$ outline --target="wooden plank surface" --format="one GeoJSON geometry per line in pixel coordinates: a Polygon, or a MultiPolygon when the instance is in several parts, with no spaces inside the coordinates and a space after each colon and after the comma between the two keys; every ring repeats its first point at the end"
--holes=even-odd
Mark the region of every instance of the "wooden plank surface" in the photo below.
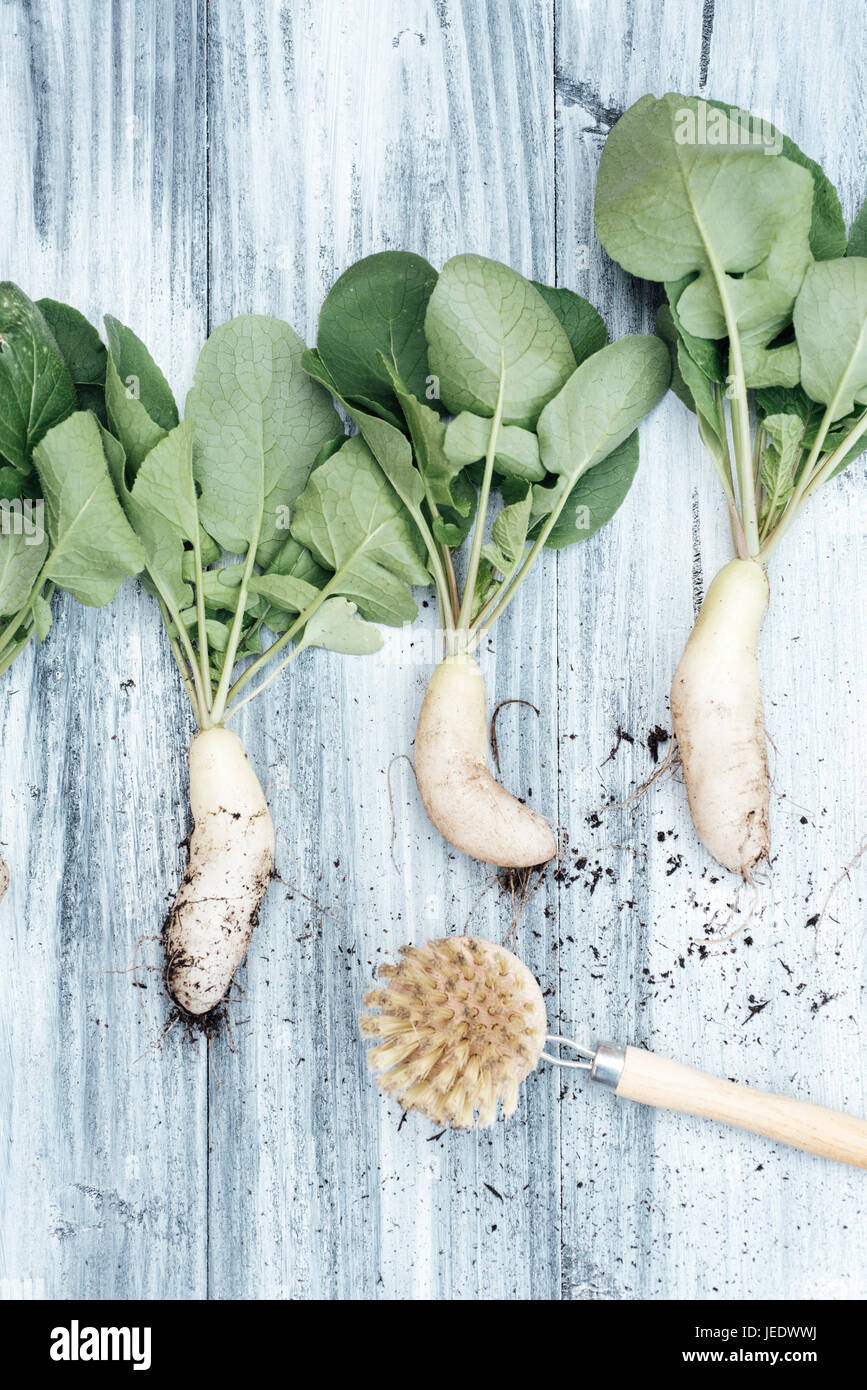
{"type": "MultiPolygon", "coordinates": [[[[207,1159],[206,1058],[155,1044],[165,1019],[158,974],[142,974],[147,991],[135,989],[129,974],[138,937],[159,931],[167,892],[177,883],[189,813],[183,752],[192,724],[152,603],[129,583],[110,609],[97,612],[58,599],[50,641],[20,657],[2,684],[2,852],[11,867],[11,888],[2,905],[3,978],[0,1179],[4,1290],[8,1295],[194,1297],[205,1287],[207,1159]]],[[[33,297],[48,295],[72,302],[96,321],[112,311],[156,345],[173,380],[187,379],[205,328],[204,6],[136,4],[114,7],[86,3],[75,6],[0,5],[0,156],[5,207],[0,222],[0,275],[20,283],[33,297]]],[[[140,960],[159,963],[159,946],[143,941],[140,960]]]]}
{"type": "MultiPolygon", "coordinates": [[[[138,937],[157,930],[179,873],[188,819],[184,747],[192,727],[150,599],[131,584],[99,614],[62,602],[49,643],[19,660],[0,688],[3,760],[0,833],[13,884],[0,909],[3,1050],[0,1056],[0,1294],[68,1297],[555,1298],[867,1296],[863,1177],[685,1117],[645,1112],[544,1070],[527,1083],[516,1120],[485,1135],[440,1135],[382,1102],[365,1075],[355,1016],[376,965],[404,942],[466,929],[501,940],[510,929],[511,909],[483,869],[448,851],[424,817],[406,761],[433,651],[434,612],[370,660],[308,653],[245,713],[242,734],[272,801],[281,878],[267,897],[228,1037],[207,1051],[173,1033],[154,1048],[165,1012],[155,974],[141,992],[126,974],[138,937]]],[[[580,0],[261,0],[65,6],[0,4],[0,165],[8,193],[0,220],[0,277],[128,320],[153,346],[182,400],[206,326],[250,309],[286,316],[311,340],[325,289],[356,256],[391,246],[415,248],[435,263],[473,249],[587,294],[616,335],[651,327],[655,298],[606,260],[592,233],[592,189],[603,139],[618,112],[646,90],[705,90],[773,117],[829,170],[850,217],[864,195],[865,37],[855,0],[794,1],[780,18],[744,1],[591,6],[580,0]]],[[[677,776],[626,808],[593,811],[622,799],[652,771],[647,734],[668,727],[667,687],[701,592],[728,551],[720,498],[686,412],[670,397],[643,431],[640,478],[617,521],[585,545],[547,558],[497,631],[485,664],[490,703],[519,695],[541,710],[502,712],[503,779],[569,831],[564,865],[529,901],[519,927],[519,951],[537,973],[558,1029],[641,1044],[739,1080],[865,1109],[865,858],[833,887],[865,835],[865,488],[863,466],[827,489],[775,562],[761,655],[775,771],[774,860],[748,931],[704,952],[690,938],[740,923],[750,906],[696,843],[677,776]]]]}

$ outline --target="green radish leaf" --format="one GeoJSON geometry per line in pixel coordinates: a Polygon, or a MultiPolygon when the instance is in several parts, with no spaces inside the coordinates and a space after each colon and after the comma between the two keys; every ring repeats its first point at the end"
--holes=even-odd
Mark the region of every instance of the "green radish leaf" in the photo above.
{"type": "Polygon", "coordinates": [[[492,542],[483,548],[482,554],[507,582],[516,570],[523,556],[530,523],[533,495],[529,489],[524,499],[504,507],[495,518],[492,528],[492,542]]]}
{"type": "Polygon", "coordinates": [[[135,394],[137,388],[132,374],[125,383],[121,378],[110,355],[107,360],[105,398],[108,427],[121,444],[132,472],[165,435],[166,431],[153,420],[135,394]]]}
{"type": "Polygon", "coordinates": [[[382,636],[376,627],[358,618],[356,605],[343,598],[335,597],[326,600],[307,622],[299,647],[318,647],[342,654],[359,655],[371,654],[383,646],[382,636]]]}
{"type": "Polygon", "coordinates": [[[416,462],[432,512],[445,507],[462,518],[467,518],[467,530],[475,509],[476,491],[461,475],[463,466],[449,458],[444,447],[446,428],[438,413],[417,399],[396,374],[387,368],[395,394],[408,426],[416,462]]]}
{"type": "Polygon", "coordinates": [[[131,491],[127,486],[125,453],[119,441],[107,432],[103,432],[103,444],[115,490],[126,515],[143,547],[147,574],[144,581],[147,588],[160,596],[176,611],[185,609],[192,600],[185,563],[188,553],[192,580],[196,578],[193,553],[185,551],[184,541],[195,536],[195,493],[192,481],[192,443],[190,426],[185,421],[163,438],[146,457],[140,467],[131,491]]]}
{"type": "Polygon", "coordinates": [[[453,510],[447,515],[441,515],[433,519],[431,527],[432,534],[437,542],[451,549],[457,549],[463,542],[472,527],[474,515],[463,516],[453,510]]]}
{"type": "Polygon", "coordinates": [[[678,316],[677,307],[680,297],[694,277],[689,275],[676,282],[666,282],[665,288],[668,299],[672,325],[680,341],[701,372],[716,384],[726,383],[727,368],[725,359],[726,355],[718,342],[694,336],[686,332],[678,316]]]}
{"type": "Polygon", "coordinates": [[[302,360],[305,371],[328,390],[346,410],[392,487],[419,527],[424,529],[425,523],[421,508],[425,498],[424,484],[418,469],[414,466],[412,447],[404,435],[386,421],[358,408],[341,395],[332,377],[316,352],[307,349],[302,360]]]}
{"type": "Polygon", "coordinates": [[[311,551],[317,561],[333,572],[332,590],[354,600],[364,618],[397,626],[414,618],[418,612],[407,587],[429,583],[422,544],[410,518],[362,437],[349,438],[340,451],[313,473],[297,504],[292,529],[294,537],[311,551]]]}
{"type": "Polygon", "coordinates": [[[282,612],[299,614],[305,611],[315,600],[319,592],[319,587],[293,576],[268,573],[251,577],[249,586],[252,593],[260,595],[282,612]]]}
{"type": "Polygon", "coordinates": [[[327,572],[316,563],[310,552],[289,535],[283,543],[268,568],[267,573],[271,575],[286,575],[302,580],[320,589],[327,580],[327,572]]]}
{"type": "Polygon", "coordinates": [[[145,558],[142,547],[124,515],[110,478],[99,425],[90,413],[76,412],[51,430],[34,449],[34,460],[43,488],[50,548],[44,574],[88,606],[100,606],[111,601],[124,578],[136,575],[143,567],[145,558]]]}
{"type": "Polygon", "coordinates": [[[671,386],[673,391],[698,418],[702,437],[716,459],[721,461],[724,457],[725,445],[721,434],[714,391],[716,385],[699,367],[689,352],[683,339],[677,332],[672,311],[668,305],[661,305],[657,315],[657,333],[669,349],[672,368],[671,386]]]}
{"type": "Polygon", "coordinates": [[[706,98],[706,107],[721,110],[737,120],[747,116],[753,136],[770,149],[778,149],[782,156],[808,170],[813,180],[813,200],[810,233],[810,245],[813,257],[817,260],[832,259],[844,254],[846,243],[845,224],[838,194],[819,164],[805,155],[789,137],[781,133],[767,120],[750,116],[740,108],[706,98]]]}
{"type": "Polygon", "coordinates": [[[108,344],[105,385],[107,418],[112,432],[123,446],[130,469],[134,472],[150,450],[178,423],[178,413],[174,398],[163,374],[142,342],[133,331],[108,314],[104,319],[108,344]]]}
{"type": "Polygon", "coordinates": [[[867,257],[867,201],[865,201],[854,219],[850,232],[846,252],[846,256],[867,257]]]}
{"type": "Polygon", "coordinates": [[[328,294],[320,312],[317,336],[317,352],[337,385],[339,395],[355,400],[363,409],[388,412],[386,417],[394,424],[397,409],[392,374],[397,375],[415,397],[423,397],[427,388],[428,364],[423,320],[438,274],[424,258],[405,251],[385,251],[360,260],[341,275],[328,294]]]}
{"type": "Polygon", "coordinates": [[[30,472],[33,449],[49,430],[73,413],[77,405],[75,389],[59,348],[46,320],[35,304],[11,282],[1,282],[0,287],[0,455],[23,475],[30,472]]]}
{"type": "Polygon", "coordinates": [[[143,509],[162,518],[181,540],[193,543],[199,528],[198,508],[193,471],[193,431],[189,420],[185,420],[163,438],[147,456],[138,469],[132,491],[132,495],[139,509],[143,509]]]}
{"type": "Polygon", "coordinates": [[[164,375],[141,340],[133,331],[111,315],[106,315],[104,320],[108,342],[108,353],[125,385],[131,387],[135,398],[147,412],[151,419],[167,433],[178,424],[178,409],[172,392],[164,375]]]}
{"type": "Polygon", "coordinates": [[[32,615],[37,641],[41,643],[48,636],[52,623],[52,613],[50,602],[40,593],[35,599],[32,608],[32,615]]]}
{"type": "Polygon", "coordinates": [[[803,425],[796,415],[789,414],[767,416],[762,422],[762,427],[769,438],[762,452],[760,471],[760,480],[764,493],[760,521],[764,522],[781,511],[790,498],[795,486],[795,467],[803,435],[803,425]]]}
{"type": "Polygon", "coordinates": [[[564,329],[569,340],[576,364],[580,365],[588,357],[605,346],[608,340],[607,328],[601,315],[588,301],[569,289],[547,286],[536,281],[531,281],[547,305],[554,313],[564,329]]]}
{"type": "MultiPolygon", "coordinates": [[[[535,433],[517,426],[501,426],[498,433],[494,469],[499,475],[531,481],[541,481],[546,473],[540,461],[538,440],[535,433]]],[[[455,467],[462,469],[485,457],[490,439],[491,425],[490,419],[465,411],[453,418],[446,427],[444,441],[445,454],[455,467]]]]}
{"type": "Polygon", "coordinates": [[[311,471],[319,466],[340,449],[345,441],[346,437],[345,431],[341,429],[340,433],[331,439],[325,441],[319,450],[314,460],[311,471]]]}
{"type": "MultiPolygon", "coordinates": [[[[230,626],[229,622],[221,622],[213,618],[206,618],[205,625],[209,652],[220,654],[225,653],[228,645],[230,626]]],[[[189,614],[188,620],[191,627],[196,619],[195,610],[189,614]]]]}
{"type": "MultiPolygon", "coordinates": [[[[639,461],[639,438],[637,429],[605,459],[583,474],[568,494],[557,520],[545,542],[546,548],[559,549],[589,538],[610,521],[624,500],[635,478],[639,461]]],[[[546,517],[557,503],[563,490],[564,480],[560,478],[552,489],[538,485],[533,488],[533,530],[537,530],[537,523],[546,517]]]]}
{"type": "Polygon", "coordinates": [[[38,487],[33,490],[30,486],[35,476],[31,473],[23,473],[10,465],[1,465],[0,470],[0,499],[12,501],[25,497],[29,491],[34,490],[38,492],[38,487]]]}
{"type": "MultiPolygon", "coordinates": [[[[236,610],[244,567],[240,565],[232,565],[216,569],[204,570],[202,577],[202,592],[206,607],[212,614],[223,613],[232,614],[236,610]]],[[[261,610],[260,598],[252,589],[252,581],[245,596],[245,612],[255,613],[261,610]]]]}
{"type": "MultiPolygon", "coordinates": [[[[843,456],[829,477],[828,481],[836,477],[852,463],[861,457],[867,449],[867,435],[862,434],[853,445],[843,456]]],[[[836,437],[832,431],[826,438],[826,452],[834,448],[839,444],[843,443],[844,437],[836,437]]]]}
{"type": "Polygon", "coordinates": [[[302,369],[303,342],[287,323],[259,316],[235,318],[212,333],[200,355],[185,411],[194,428],[195,477],[200,487],[199,511],[204,528],[227,550],[240,554],[255,546],[257,562],[267,567],[283,544],[291,512],[324,445],[334,439],[340,424],[330,400],[302,369]]]}
{"type": "Polygon", "coordinates": [[[807,273],[795,307],[794,325],[801,358],[801,383],[808,396],[831,408],[831,420],[837,420],[853,411],[855,402],[867,405],[867,258],[846,257],[835,260],[815,263],[807,273]]]}
{"type": "Polygon", "coordinates": [[[795,416],[801,423],[804,446],[810,448],[815,440],[817,429],[823,412],[821,406],[809,398],[801,386],[797,385],[793,388],[788,388],[776,386],[757,390],[755,398],[760,421],[769,416],[785,414],[795,416]]]}
{"type": "MultiPolygon", "coordinates": [[[[72,306],[47,298],[37,300],[37,306],[49,325],[76,389],[83,387],[104,388],[106,372],[107,356],[106,349],[97,331],[85,316],[72,306]]],[[[87,406],[81,408],[90,408],[90,399],[87,406]]]]}
{"type": "Polygon", "coordinates": [[[488,555],[483,552],[478,569],[474,588],[471,615],[474,620],[486,602],[496,593],[502,590],[503,584],[494,577],[495,566],[488,555]]]}
{"type": "Polygon", "coordinates": [[[533,428],[542,409],[575,370],[575,360],[566,332],[537,289],[530,282],[506,266],[476,255],[459,255],[446,263],[429,302],[425,323],[431,373],[437,378],[442,402],[453,416],[467,410],[479,415],[494,416],[502,381],[503,423],[533,428]]]}
{"type": "Polygon", "coordinates": [[[789,322],[793,304],[811,257],[810,242],[814,188],[812,173],[790,159],[749,148],[700,143],[689,137],[690,123],[698,122],[700,102],[671,93],[660,100],[648,95],[630,108],[613,129],[602,154],[596,193],[596,227],[604,248],[630,272],[651,280],[674,281],[698,272],[677,299],[677,313],[684,330],[699,338],[721,339],[735,323],[744,342],[754,347],[754,358],[789,322]]]}
{"type": "Polygon", "coordinates": [[[630,335],[600,350],[578,368],[557,396],[545,407],[539,420],[538,433],[542,461],[547,471],[561,476],[568,492],[584,473],[613,453],[664,395],[669,383],[670,367],[668,351],[660,340],[642,335],[630,335]]]}
{"type": "Polygon", "coordinates": [[[693,413],[697,414],[695,397],[687,385],[679,366],[679,351],[682,341],[675,326],[671,309],[667,303],[659,306],[656,317],[656,334],[668,348],[672,373],[670,387],[679,400],[693,413]]]}
{"type": "Polygon", "coordinates": [[[793,388],[800,382],[800,356],[796,343],[787,343],[774,348],[768,348],[745,342],[743,349],[744,372],[746,383],[752,389],[777,386],[793,388]]]}
{"type": "Polygon", "coordinates": [[[47,537],[29,536],[21,529],[7,531],[5,524],[0,534],[0,617],[12,617],[26,605],[47,556],[49,545],[47,537]]]}

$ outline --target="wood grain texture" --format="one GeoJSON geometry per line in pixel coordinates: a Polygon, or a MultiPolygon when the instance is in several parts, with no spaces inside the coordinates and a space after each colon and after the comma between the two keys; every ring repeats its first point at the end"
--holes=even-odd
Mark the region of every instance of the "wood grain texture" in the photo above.
{"type": "MultiPolygon", "coordinates": [[[[0,1189],[4,1292],[12,1296],[193,1297],[203,1293],[206,1269],[207,1116],[206,1059],[194,1051],[154,1047],[165,1019],[159,975],[141,973],[146,990],[135,989],[128,973],[138,938],[158,931],[180,869],[188,816],[183,753],[192,723],[150,600],[128,583],[113,606],[98,613],[58,599],[50,641],[22,655],[2,685],[2,851],[11,868],[11,887],[2,905],[3,1056],[0,1098],[0,1189]]],[[[188,377],[205,325],[204,48],[202,16],[189,4],[104,6],[0,5],[0,146],[4,187],[15,191],[0,220],[0,271],[31,293],[70,300],[94,320],[111,310],[159,347],[163,365],[179,385],[188,377]]],[[[159,963],[159,947],[144,941],[139,959],[159,963]]]]}
{"type": "MultiPolygon", "coordinates": [[[[863,1176],[694,1119],[623,1105],[548,1068],[527,1081],[516,1120],[489,1133],[439,1135],[384,1102],[366,1076],[356,1014],[376,967],[404,942],[464,930],[502,940],[512,912],[484,869],[449,851],[426,821],[406,761],[434,649],[432,609],[374,659],[307,653],[238,722],[275,817],[279,874],[264,907],[228,1035],[207,1052],[174,1032],[148,1053],[167,1015],[157,975],[125,976],[138,936],[157,931],[181,871],[190,718],[150,599],[131,584],[105,612],[59,602],[50,641],[18,661],[0,686],[3,762],[0,839],[13,879],[0,908],[3,1002],[0,1065],[0,1293],[65,1296],[539,1299],[867,1296],[863,1176]]],[[[182,400],[206,326],[251,309],[285,316],[310,340],[327,286],[357,256],[390,246],[417,249],[438,265],[457,250],[478,250],[588,295],[616,335],[651,327],[655,296],[610,264],[592,234],[592,192],[602,141],[618,113],[646,90],[705,90],[774,117],[831,174],[850,218],[863,196],[866,40],[855,0],[793,1],[784,14],[739,0],[717,0],[711,29],[690,0],[647,6],[579,0],[203,0],[32,5],[0,2],[1,277],[128,320],[152,345],[182,400]]],[[[668,724],[668,684],[704,587],[729,552],[719,493],[687,412],[670,397],[643,430],[640,478],[615,522],[586,544],[547,558],[508,612],[484,661],[490,703],[519,696],[540,709],[505,708],[499,722],[504,782],[569,831],[565,859],[526,905],[517,948],[542,982],[553,1030],[644,1045],[717,1074],[861,1112],[865,1111],[865,857],[835,884],[865,836],[865,486],[862,466],[828,488],[774,562],[761,656],[775,777],[773,866],[746,933],[706,950],[691,938],[741,923],[750,905],[697,844],[676,776],[627,807],[610,809],[652,771],[647,734],[668,724]]],[[[141,960],[159,963],[158,944],[142,942],[141,960]]]]}

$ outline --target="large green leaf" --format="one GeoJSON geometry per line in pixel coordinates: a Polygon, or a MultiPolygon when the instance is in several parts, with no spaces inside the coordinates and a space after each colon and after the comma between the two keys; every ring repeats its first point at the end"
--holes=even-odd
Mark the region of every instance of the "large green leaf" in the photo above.
{"type": "MultiPolygon", "coordinates": [[[[503,476],[538,482],[544,478],[545,470],[540,461],[538,440],[534,432],[518,426],[502,426],[497,435],[494,471],[503,476]]],[[[491,423],[489,419],[466,411],[456,416],[450,421],[445,433],[444,450],[453,465],[462,468],[485,457],[490,439],[491,423]]]]}
{"type": "Polygon", "coordinates": [[[251,578],[249,586],[252,593],[260,595],[282,612],[299,614],[305,611],[316,598],[320,587],[292,575],[274,574],[270,573],[255,575],[251,578]]]}
{"type": "Polygon", "coordinates": [[[647,279],[669,282],[695,276],[676,301],[681,328],[699,338],[722,339],[734,324],[750,351],[749,370],[766,384],[776,364],[781,380],[791,373],[791,352],[768,363],[762,354],[790,320],[793,304],[812,254],[810,248],[814,187],[811,171],[790,159],[752,146],[725,146],[693,138],[701,102],[671,93],[660,100],[647,95],[628,110],[611,132],[603,151],[596,191],[596,226],[602,245],[624,268],[647,279]]]}
{"type": "Polygon", "coordinates": [[[178,414],[173,395],[163,374],[142,342],[133,331],[111,316],[104,318],[108,343],[105,388],[107,418],[110,429],[123,446],[129,466],[133,472],[150,451],[178,422],[178,414]]]}
{"type": "Polygon", "coordinates": [[[531,281],[534,286],[559,320],[567,335],[577,366],[608,342],[607,328],[602,317],[590,302],[568,288],[547,286],[537,281],[531,281]]]}
{"type": "Polygon", "coordinates": [[[44,493],[50,549],[45,574],[85,605],[100,606],[112,600],[123,578],[137,574],[144,566],[144,552],[119,503],[108,468],[99,424],[90,412],[76,412],[52,429],[34,449],[34,460],[44,493]]]}
{"type": "MultiPolygon", "coordinates": [[[[141,463],[131,491],[120,495],[128,516],[144,547],[147,567],[159,592],[177,610],[186,608],[192,598],[184,573],[185,542],[192,543],[198,532],[198,512],[193,470],[192,427],[186,419],[162,438],[141,463]]],[[[231,599],[227,592],[225,605],[230,607],[231,599]]]]}
{"type": "Polygon", "coordinates": [[[493,416],[502,387],[502,422],[533,428],[542,409],[575,369],[575,359],[568,337],[556,315],[532,283],[501,263],[474,255],[460,255],[446,263],[429,302],[425,324],[431,372],[438,380],[441,399],[452,415],[468,410],[478,415],[493,416]]]}
{"type": "Polygon", "coordinates": [[[293,536],[311,551],[318,562],[335,573],[332,590],[354,601],[365,618],[394,625],[413,620],[417,611],[407,586],[428,584],[429,580],[424,561],[424,550],[414,524],[362,438],[358,436],[349,439],[340,450],[313,472],[296,505],[292,528],[293,536]]]}
{"type": "Polygon", "coordinates": [[[787,136],[781,132],[769,121],[752,116],[741,108],[710,99],[696,97],[696,101],[705,101],[707,107],[722,110],[736,122],[739,133],[743,131],[761,147],[777,150],[786,158],[808,170],[813,180],[813,198],[810,234],[810,245],[813,257],[817,260],[831,259],[843,255],[846,247],[846,231],[839,197],[833,185],[819,164],[808,156],[787,136]]]}
{"type": "Polygon", "coordinates": [[[19,612],[27,603],[48,553],[48,540],[46,535],[27,535],[21,526],[7,530],[5,524],[0,533],[0,616],[9,617],[19,612]]]}
{"type": "Polygon", "coordinates": [[[280,548],[272,560],[266,573],[270,575],[284,575],[297,578],[320,588],[325,581],[326,573],[316,562],[308,550],[297,542],[291,535],[287,535],[280,548]]]}
{"type": "Polygon", "coordinates": [[[434,519],[434,532],[439,531],[438,539],[451,546],[460,544],[472,524],[476,503],[476,490],[463,471],[464,464],[451,458],[445,449],[446,427],[438,412],[418,399],[392,368],[387,367],[398,404],[408,427],[416,465],[423,481],[425,493],[434,519]]]}
{"type": "Polygon", "coordinates": [[[437,273],[424,258],[405,251],[386,251],[361,259],[340,276],[325,299],[318,321],[317,351],[330,372],[341,395],[369,405],[376,404],[394,412],[397,408],[392,380],[393,371],[411,393],[420,398],[425,394],[428,372],[424,320],[428,302],[437,280],[437,273]]]}
{"type": "Polygon", "coordinates": [[[862,257],[867,257],[867,201],[864,202],[855,218],[851,228],[846,252],[847,256],[862,257]]]}
{"type": "Polygon", "coordinates": [[[312,646],[323,648],[339,653],[353,655],[369,654],[380,649],[383,644],[382,635],[376,627],[358,618],[356,605],[342,597],[328,598],[306,623],[303,636],[298,644],[300,648],[312,646]]]}
{"type": "Polygon", "coordinates": [[[107,352],[97,331],[85,316],[74,307],[49,298],[37,300],[37,306],[49,325],[76,388],[103,388],[105,383],[107,352]]]}
{"type": "Polygon", "coordinates": [[[694,336],[686,331],[678,315],[677,308],[680,297],[691,281],[693,276],[686,276],[675,282],[666,282],[665,286],[673,328],[678,338],[701,372],[710,380],[719,384],[725,383],[727,372],[727,354],[724,350],[726,345],[715,341],[694,336]]]}
{"type": "Polygon", "coordinates": [[[11,282],[1,282],[0,287],[0,455],[24,475],[30,472],[33,448],[51,428],[69,416],[77,407],[75,389],[62,355],[46,320],[36,305],[11,282]]]}
{"type": "Polygon", "coordinates": [[[538,431],[541,458],[547,472],[559,475],[570,490],[582,475],[616,450],[664,395],[670,380],[669,355],[664,342],[645,335],[630,335],[607,346],[586,360],[573,374],[558,395],[545,407],[539,420],[538,431]]]}
{"type": "Polygon", "coordinates": [[[82,410],[92,410],[103,425],[108,423],[105,399],[105,383],[107,364],[107,352],[97,331],[80,311],[69,305],[47,298],[38,301],[37,305],[50,327],[74,383],[78,408],[82,410]]]}
{"type": "Polygon", "coordinates": [[[491,542],[483,547],[482,554],[491,566],[503,576],[504,581],[508,581],[515,572],[523,556],[532,513],[532,490],[528,488],[526,496],[502,508],[493,522],[491,542]]]}
{"type": "MultiPolygon", "coordinates": [[[[639,462],[639,436],[637,429],[605,459],[584,473],[569,492],[558,517],[545,542],[547,548],[558,549],[588,539],[610,521],[624,500],[634,480],[639,462]]],[[[553,489],[538,485],[533,488],[533,528],[550,513],[562,493],[563,479],[558,479],[553,489]]]]}
{"type": "Polygon", "coordinates": [[[138,506],[163,519],[181,540],[192,543],[197,535],[199,522],[197,498],[193,470],[193,432],[191,422],[186,419],[173,430],[151,451],[138,470],[131,493],[138,506]]]}
{"type": "Polygon", "coordinates": [[[225,549],[242,554],[255,544],[257,561],[266,567],[286,539],[287,521],[323,445],[339,432],[340,424],[329,398],[302,368],[303,342],[289,324],[260,315],[237,318],[214,330],[200,354],[185,411],[194,428],[195,476],[201,490],[198,509],[205,528],[225,549]]]}
{"type": "Polygon", "coordinates": [[[838,420],[852,412],[855,402],[867,405],[867,258],[846,257],[814,264],[807,273],[794,310],[794,325],[801,357],[801,382],[808,396],[831,408],[831,420],[838,420]]]}
{"type": "Polygon", "coordinates": [[[784,413],[765,417],[761,426],[768,436],[768,441],[763,448],[760,469],[760,479],[763,492],[761,518],[762,522],[775,514],[786,504],[792,493],[795,481],[795,466],[803,435],[803,427],[799,418],[793,414],[784,413]]]}
{"type": "Polygon", "coordinates": [[[353,404],[341,395],[337,386],[317,352],[308,349],[302,358],[305,371],[334,395],[360,430],[361,435],[392,487],[418,525],[425,526],[421,509],[425,498],[425,487],[421,476],[414,464],[412,447],[403,433],[387,421],[353,404]]]}
{"type": "Polygon", "coordinates": [[[669,348],[672,370],[671,389],[685,405],[697,415],[702,438],[719,462],[723,461],[726,446],[722,435],[715,392],[718,388],[717,384],[703,372],[690,352],[682,334],[678,333],[675,314],[669,305],[661,305],[657,315],[657,333],[669,348]]]}

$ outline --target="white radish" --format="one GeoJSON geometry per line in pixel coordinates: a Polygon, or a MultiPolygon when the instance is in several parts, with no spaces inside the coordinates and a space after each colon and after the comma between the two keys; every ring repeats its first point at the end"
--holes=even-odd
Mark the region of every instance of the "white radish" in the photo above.
{"type": "Polygon", "coordinates": [[[258,917],[259,905],[273,874],[275,840],[271,817],[260,785],[237,734],[220,726],[198,733],[190,744],[190,801],[194,820],[186,872],[164,928],[166,960],[165,979],[167,991],[184,1015],[201,1019],[223,1000],[246,953],[258,917]]]}
{"type": "Polygon", "coordinates": [[[558,851],[552,828],[543,817],[516,799],[495,780],[488,767],[488,733],[484,679],[475,658],[459,653],[443,659],[430,680],[418,721],[414,753],[414,766],[420,794],[427,813],[444,838],[457,849],[484,862],[511,868],[530,867],[547,863],[558,851]]]}
{"type": "Polygon", "coordinates": [[[756,652],[757,635],[768,603],[768,581],[763,567],[753,560],[735,559],[723,567],[711,584],[676,671],[671,688],[671,711],[695,829],[707,850],[728,869],[749,878],[753,869],[770,854],[769,787],[765,729],[756,652]]]}

